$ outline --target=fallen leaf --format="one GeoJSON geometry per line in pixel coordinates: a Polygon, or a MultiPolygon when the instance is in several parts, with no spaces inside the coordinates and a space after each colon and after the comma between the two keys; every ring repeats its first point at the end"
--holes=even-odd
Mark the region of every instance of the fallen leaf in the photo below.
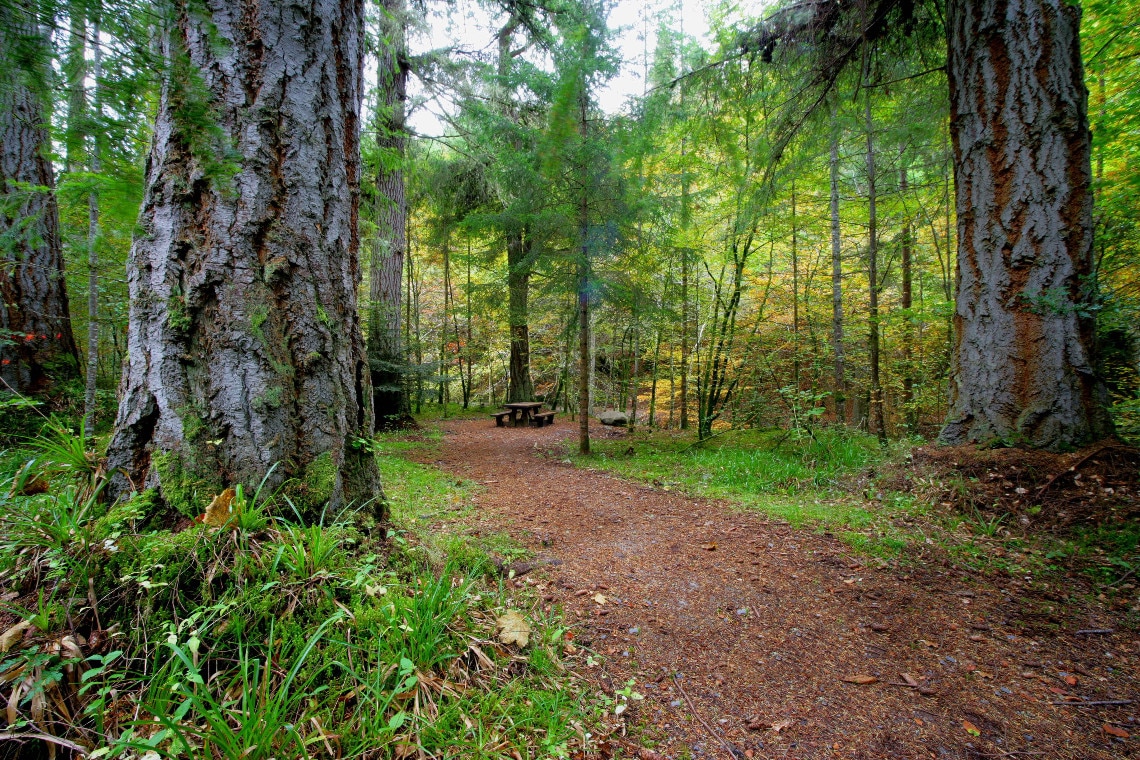
{"type": "Polygon", "coordinates": [[[1071,675],[1069,675],[1064,678],[1065,683],[1071,686],[1076,686],[1078,682],[1078,677],[1071,675]]]}
{"type": "Polygon", "coordinates": [[[965,730],[971,735],[976,737],[981,735],[981,731],[971,722],[967,720],[963,720],[962,724],[965,730]]]}
{"type": "Polygon", "coordinates": [[[1130,736],[1129,732],[1111,724],[1103,724],[1103,730],[1107,733],[1113,736],[1126,739],[1131,737],[1130,736]]]}
{"type": "Polygon", "coordinates": [[[909,686],[916,687],[920,684],[918,682],[914,677],[909,674],[904,672],[900,674],[903,679],[909,686]]]}
{"type": "Polygon", "coordinates": [[[509,645],[514,644],[523,649],[528,645],[531,628],[525,619],[518,611],[508,610],[505,614],[496,619],[496,623],[498,630],[498,638],[501,643],[509,645]]]}
{"type": "Polygon", "coordinates": [[[232,505],[236,494],[234,488],[227,488],[212,499],[204,514],[198,518],[200,522],[213,527],[224,527],[234,516],[232,505]]]}
{"type": "Polygon", "coordinates": [[[858,675],[852,675],[844,677],[841,681],[859,685],[866,685],[878,682],[879,678],[869,675],[862,674],[858,675]]]}
{"type": "Polygon", "coordinates": [[[398,743],[395,749],[395,757],[399,760],[413,756],[417,753],[417,749],[416,745],[408,743],[398,743]]]}
{"type": "Polygon", "coordinates": [[[788,728],[795,722],[791,719],[787,719],[771,724],[771,730],[777,733],[783,730],[788,728]]]}
{"type": "Polygon", "coordinates": [[[717,547],[715,543],[701,544],[701,548],[708,551],[714,551],[717,547]]]}
{"type": "Polygon", "coordinates": [[[597,604],[601,605],[605,605],[608,600],[603,594],[599,593],[594,595],[593,599],[597,604]]]}
{"type": "Polygon", "coordinates": [[[24,637],[24,632],[33,626],[30,621],[25,620],[18,623],[7,630],[0,636],[0,653],[6,653],[24,637]]]}
{"type": "Polygon", "coordinates": [[[987,672],[980,669],[974,670],[974,674],[982,678],[987,679],[992,679],[993,675],[987,672]]]}

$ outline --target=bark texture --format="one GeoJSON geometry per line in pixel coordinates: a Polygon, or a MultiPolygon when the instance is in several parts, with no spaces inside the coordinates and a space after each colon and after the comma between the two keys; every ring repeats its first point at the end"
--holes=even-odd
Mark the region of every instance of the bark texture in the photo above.
{"type": "Polygon", "coordinates": [[[58,211],[55,198],[46,98],[46,38],[38,27],[18,20],[34,18],[32,10],[20,7],[10,20],[0,25],[0,57],[5,60],[0,91],[0,254],[3,258],[0,277],[0,375],[5,387],[27,394],[46,393],[55,382],[79,377],[78,357],[70,320],[59,233],[58,211]]]}
{"type": "Polygon", "coordinates": [[[844,341],[842,291],[842,269],[838,172],[839,157],[838,150],[838,131],[836,111],[833,105],[829,165],[830,195],[830,228],[832,303],[832,326],[831,337],[834,360],[833,379],[835,398],[835,410],[837,421],[848,421],[847,411],[850,405],[847,392],[844,341]]]}
{"type": "Polygon", "coordinates": [[[121,469],[111,488],[118,494],[128,485],[156,487],[166,503],[188,514],[200,514],[212,494],[231,484],[255,485],[276,465],[268,481],[271,488],[287,480],[286,488],[311,517],[321,506],[372,503],[372,514],[385,518],[374,455],[358,443],[372,431],[371,388],[356,300],[358,282],[359,124],[363,53],[362,0],[316,0],[304,6],[264,0],[242,3],[181,1],[162,43],[173,72],[161,90],[139,227],[127,264],[130,299],[128,355],[120,387],[121,404],[108,454],[109,470],[121,469]]]}
{"type": "Polygon", "coordinates": [[[1108,434],[1111,427],[1103,406],[1103,389],[1095,374],[1092,265],[1092,206],[1087,96],[1079,50],[1079,10],[1063,0],[952,0],[948,5],[949,73],[958,216],[958,249],[955,348],[949,420],[941,435],[944,442],[1007,440],[1052,450],[1074,445],[1108,434]]]}
{"type": "Polygon", "coordinates": [[[403,0],[384,0],[381,27],[382,35],[378,66],[379,92],[378,144],[383,156],[377,179],[378,200],[377,217],[377,234],[370,262],[370,306],[368,330],[368,352],[376,427],[380,429],[404,426],[412,422],[405,373],[407,363],[401,339],[401,320],[402,282],[406,244],[407,203],[402,165],[406,142],[406,105],[408,72],[405,41],[405,5],[403,0]]]}
{"type": "Polygon", "coordinates": [[[508,400],[512,402],[533,401],[534,389],[530,371],[529,316],[529,279],[533,263],[531,255],[531,239],[524,229],[508,231],[507,240],[510,345],[508,400]]]}

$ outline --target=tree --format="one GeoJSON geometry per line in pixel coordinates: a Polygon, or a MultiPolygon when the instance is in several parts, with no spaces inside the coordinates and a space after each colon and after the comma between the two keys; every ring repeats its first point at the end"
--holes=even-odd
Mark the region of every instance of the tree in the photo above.
{"type": "Polygon", "coordinates": [[[953,0],[948,6],[949,71],[958,223],[956,334],[950,418],[940,437],[945,442],[1011,440],[1046,449],[1068,448],[1108,434],[1110,427],[1102,384],[1097,375],[1095,345],[1091,163],[1086,90],[1079,50],[1079,9],[1061,0],[953,0]]]}
{"type": "Polygon", "coordinates": [[[380,22],[378,75],[377,146],[379,150],[377,180],[377,230],[370,259],[368,339],[368,355],[373,393],[373,404],[376,428],[398,427],[410,421],[410,403],[405,377],[407,358],[401,340],[401,309],[408,206],[406,198],[403,169],[406,139],[406,110],[408,67],[406,56],[406,8],[403,0],[383,0],[380,4],[380,22]]]}
{"type": "Polygon", "coordinates": [[[0,379],[9,390],[30,394],[44,394],[54,383],[79,378],[79,361],[70,320],[61,248],[48,125],[49,102],[50,48],[45,32],[39,27],[33,3],[21,2],[12,7],[13,15],[0,24],[0,57],[7,61],[0,69],[0,182],[0,255],[4,256],[0,276],[0,379]]]}
{"type": "MultiPolygon", "coordinates": [[[[940,438],[945,443],[1009,441],[1047,449],[1062,449],[1108,434],[1111,426],[1104,406],[1105,394],[1097,373],[1094,320],[1096,288],[1092,257],[1090,134],[1078,32],[1081,11],[1063,0],[947,0],[945,27],[958,223],[956,332],[949,418],[940,438]]],[[[785,144],[823,102],[842,72],[861,57],[868,45],[912,35],[929,40],[944,18],[934,3],[909,0],[871,0],[848,7],[823,0],[785,4],[739,38],[739,50],[770,59],[777,45],[791,51],[808,42],[814,62],[810,81],[790,103],[805,106],[788,124],[785,144]]]]}
{"type": "Polygon", "coordinates": [[[155,488],[166,505],[196,516],[227,485],[285,484],[303,513],[311,517],[322,507],[371,502],[377,519],[385,517],[375,460],[363,438],[372,431],[371,387],[355,295],[359,279],[357,222],[360,174],[358,113],[360,108],[364,33],[362,3],[317,2],[252,14],[233,4],[201,5],[179,0],[161,42],[167,66],[159,100],[139,226],[127,263],[130,294],[129,357],[123,372],[120,410],[107,457],[115,495],[129,486],[155,488]]]}

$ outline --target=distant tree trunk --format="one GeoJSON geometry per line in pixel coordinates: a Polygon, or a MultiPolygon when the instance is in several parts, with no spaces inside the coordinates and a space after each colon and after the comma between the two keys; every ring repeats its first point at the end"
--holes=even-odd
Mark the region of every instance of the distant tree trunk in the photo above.
{"type": "Polygon", "coordinates": [[[833,104],[830,149],[830,206],[832,285],[832,347],[834,359],[834,371],[833,375],[836,417],[848,423],[850,402],[848,398],[845,365],[842,293],[842,269],[839,200],[838,167],[839,162],[838,147],[839,133],[835,106],[833,104]]]}
{"type": "Polygon", "coordinates": [[[648,414],[648,423],[651,428],[656,428],[657,398],[657,394],[659,371],[660,351],[662,339],[662,331],[659,324],[656,329],[654,348],[653,363],[651,378],[651,387],[648,414]]]}
{"type": "Polygon", "coordinates": [[[378,90],[380,102],[378,107],[377,144],[382,156],[377,177],[377,230],[370,258],[370,302],[368,332],[368,358],[370,368],[376,429],[391,429],[412,423],[406,376],[407,358],[401,340],[401,307],[406,236],[407,205],[402,164],[406,146],[406,128],[405,117],[408,71],[405,46],[405,0],[381,0],[378,90]]]}
{"type": "Polygon", "coordinates": [[[466,357],[467,379],[464,396],[463,408],[468,410],[473,392],[473,365],[474,361],[473,340],[473,318],[471,298],[472,290],[471,242],[469,235],[467,241],[465,306],[466,312],[465,316],[466,334],[466,357]]]}
{"type": "Polygon", "coordinates": [[[79,378],[78,355],[70,321],[52,171],[48,113],[50,92],[44,52],[49,44],[45,34],[31,22],[36,17],[29,6],[19,2],[14,17],[0,24],[0,56],[6,61],[0,88],[0,256],[4,257],[0,272],[0,374],[5,388],[32,395],[45,393],[57,382],[79,378]]]}
{"type": "Polygon", "coordinates": [[[947,443],[1001,439],[1054,450],[1077,445],[1110,433],[1111,425],[1104,408],[1105,392],[1096,374],[1093,308],[1091,149],[1085,84],[1079,49],[1079,8],[1063,0],[952,0],[948,4],[949,76],[958,215],[956,334],[949,420],[940,437],[947,443]]]}
{"type": "Polygon", "coordinates": [[[591,358],[590,345],[589,274],[588,245],[586,241],[588,218],[585,199],[583,199],[581,213],[581,233],[583,238],[581,246],[581,259],[579,263],[578,284],[579,356],[579,451],[587,455],[590,451],[589,422],[590,410],[590,362],[591,358]]]}
{"type": "Polygon", "coordinates": [[[521,228],[509,231],[507,238],[510,344],[510,367],[509,402],[533,401],[534,390],[530,372],[529,316],[529,279],[531,271],[531,239],[527,229],[521,228]]]}
{"type": "MultiPolygon", "coordinates": [[[[903,222],[901,249],[901,307],[903,311],[903,333],[902,337],[903,359],[903,388],[901,400],[904,418],[908,432],[914,434],[917,430],[918,416],[914,396],[914,362],[913,351],[914,337],[912,307],[913,303],[912,292],[912,227],[909,216],[903,222]]],[[[904,155],[900,172],[900,193],[905,197],[908,191],[908,172],[904,155]]]]}
{"type": "MultiPolygon", "coordinates": [[[[584,185],[579,205],[580,255],[578,270],[579,361],[580,365],[579,392],[579,451],[583,454],[590,454],[589,420],[591,411],[591,399],[593,380],[594,358],[592,342],[591,316],[589,306],[590,291],[589,202],[586,188],[584,185]]],[[[584,80],[579,86],[579,132],[583,143],[588,139],[588,94],[584,80]]]]}
{"type": "Polygon", "coordinates": [[[629,428],[631,429],[636,426],[638,409],[638,398],[639,394],[638,385],[638,379],[640,372],[640,331],[635,319],[634,333],[631,337],[631,346],[633,353],[633,362],[632,371],[630,379],[630,407],[629,428]]]}
{"type": "Polygon", "coordinates": [[[682,249],[681,254],[682,271],[681,294],[680,375],[679,427],[683,430],[688,429],[689,425],[688,406],[688,373],[690,358],[690,349],[688,339],[690,333],[688,300],[689,282],[688,254],[686,249],[682,249]]]}
{"type": "MultiPolygon", "coordinates": [[[[98,271],[98,244],[100,225],[99,194],[93,189],[88,196],[88,242],[87,345],[84,408],[84,433],[88,439],[92,438],[95,429],[96,397],[99,354],[99,326],[98,291],[99,282],[98,271]]],[[[102,115],[102,100],[100,86],[102,74],[102,50],[99,39],[100,27],[98,17],[92,25],[92,72],[95,84],[94,108],[97,121],[102,115]]],[[[100,132],[97,128],[93,132],[89,164],[91,173],[97,175],[101,170],[100,132]]]]}
{"type": "MultiPolygon", "coordinates": [[[[282,485],[308,519],[320,514],[323,505],[371,504],[371,513],[380,521],[387,517],[373,453],[357,443],[372,432],[371,386],[355,293],[360,280],[357,222],[359,198],[359,124],[364,35],[362,2],[318,0],[304,6],[178,0],[160,44],[172,71],[161,88],[139,228],[127,264],[130,299],[129,353],[121,384],[121,404],[108,455],[108,471],[125,473],[134,487],[155,487],[166,503],[187,515],[200,514],[214,494],[233,484],[257,485],[265,476],[270,490],[282,485]],[[186,122],[189,113],[208,113],[209,124],[186,122]]],[[[117,473],[111,489],[120,495],[129,484],[117,473]]]]}
{"type": "Polygon", "coordinates": [[[880,346],[878,257],[876,172],[874,148],[874,125],[872,117],[870,89],[867,89],[865,100],[865,127],[866,131],[869,217],[868,222],[869,329],[870,379],[870,425],[881,441],[886,441],[886,433],[880,372],[880,346]]]}
{"type": "Polygon", "coordinates": [[[796,195],[794,178],[791,187],[791,252],[792,274],[793,352],[793,381],[796,391],[800,391],[799,318],[799,265],[797,245],[798,241],[796,195]]]}

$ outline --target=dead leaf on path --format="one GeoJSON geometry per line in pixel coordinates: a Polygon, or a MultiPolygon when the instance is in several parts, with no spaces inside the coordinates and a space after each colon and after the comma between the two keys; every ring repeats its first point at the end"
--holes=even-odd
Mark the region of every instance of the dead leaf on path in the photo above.
{"type": "Polygon", "coordinates": [[[505,614],[496,619],[496,623],[498,630],[498,638],[501,643],[509,645],[514,644],[520,648],[525,648],[528,644],[531,627],[519,612],[509,609],[505,614]]]}
{"type": "Polygon", "coordinates": [[[1125,739],[1130,738],[1129,732],[1119,727],[1106,723],[1103,727],[1104,732],[1116,737],[1125,739]]]}
{"type": "Polygon", "coordinates": [[[771,724],[771,730],[777,733],[792,726],[794,722],[792,719],[787,719],[771,724]]]}
{"type": "Polygon", "coordinates": [[[30,621],[25,620],[18,623],[7,630],[0,636],[0,653],[6,653],[23,638],[25,633],[32,625],[30,621]]]}
{"type": "Polygon", "coordinates": [[[916,687],[920,684],[918,682],[914,677],[909,674],[904,672],[900,674],[903,679],[909,686],[916,687]]]}
{"type": "Polygon", "coordinates": [[[710,543],[706,544],[701,544],[701,548],[705,550],[712,551],[716,550],[717,546],[715,543],[710,543]]]}
{"type": "Polygon", "coordinates": [[[861,674],[857,675],[850,675],[843,678],[842,681],[845,682],[860,685],[867,685],[877,683],[879,679],[870,675],[861,674]]]}
{"type": "Polygon", "coordinates": [[[608,600],[603,594],[599,593],[594,595],[593,600],[599,605],[605,605],[608,600]]]}
{"type": "Polygon", "coordinates": [[[1063,678],[1064,682],[1071,686],[1076,686],[1078,683],[1078,678],[1073,675],[1069,675],[1063,678]]]}
{"type": "Polygon", "coordinates": [[[971,735],[976,737],[981,735],[981,731],[977,727],[976,725],[971,722],[967,720],[963,720],[962,723],[964,729],[971,735]]]}

